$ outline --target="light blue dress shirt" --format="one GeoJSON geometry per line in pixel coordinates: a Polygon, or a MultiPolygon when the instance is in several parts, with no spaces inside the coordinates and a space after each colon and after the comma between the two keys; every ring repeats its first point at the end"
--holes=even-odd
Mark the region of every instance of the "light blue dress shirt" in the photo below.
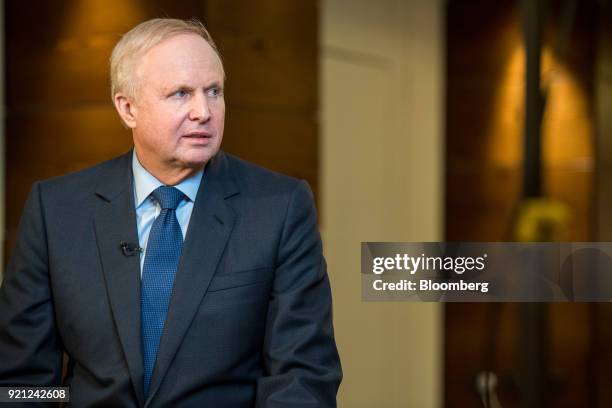
{"type": "MultiPolygon", "coordinates": [[[[161,211],[161,207],[151,194],[154,190],[163,184],[144,168],[138,160],[135,149],[134,148],[133,153],[132,167],[134,180],[134,196],[136,212],[139,246],[144,250],[140,255],[140,271],[142,276],[144,261],[146,254],[147,242],[151,228],[155,220],[161,211]]],[[[194,175],[184,180],[180,183],[174,186],[182,192],[188,199],[183,200],[176,209],[176,215],[182,231],[183,239],[185,239],[197,192],[201,182],[203,174],[203,170],[201,170],[194,175]]]]}

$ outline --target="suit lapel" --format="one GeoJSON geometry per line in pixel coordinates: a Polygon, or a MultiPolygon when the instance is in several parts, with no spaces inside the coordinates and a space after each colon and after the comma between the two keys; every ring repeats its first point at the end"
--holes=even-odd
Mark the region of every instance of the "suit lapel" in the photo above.
{"type": "Polygon", "coordinates": [[[143,362],[141,340],[140,287],[140,272],[139,255],[126,257],[119,246],[121,241],[138,244],[138,240],[131,166],[131,152],[118,159],[109,172],[108,176],[103,178],[95,192],[103,202],[100,208],[95,215],[95,231],[113,316],[136,395],[141,406],[144,402],[143,381],[143,362]]]}
{"type": "Polygon", "coordinates": [[[174,356],[200,305],[220,260],[236,220],[236,215],[232,208],[226,203],[226,199],[238,193],[238,188],[232,177],[227,164],[227,159],[223,153],[219,153],[207,166],[196,197],[180,262],[175,279],[172,297],[161,341],[153,374],[147,404],[154,397],[174,356]]]}

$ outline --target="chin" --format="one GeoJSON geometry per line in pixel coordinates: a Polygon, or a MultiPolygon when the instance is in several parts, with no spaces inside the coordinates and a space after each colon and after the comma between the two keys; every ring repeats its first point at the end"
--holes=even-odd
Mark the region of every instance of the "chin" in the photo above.
{"type": "Polygon", "coordinates": [[[218,150],[213,151],[199,152],[192,154],[186,155],[182,161],[186,166],[192,168],[197,168],[201,167],[206,164],[209,160],[217,154],[218,150]]]}

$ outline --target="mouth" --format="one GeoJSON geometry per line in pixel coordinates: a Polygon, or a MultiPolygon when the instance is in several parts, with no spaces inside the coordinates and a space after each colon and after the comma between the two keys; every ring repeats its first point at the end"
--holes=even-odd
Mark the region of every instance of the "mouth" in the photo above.
{"type": "Polygon", "coordinates": [[[192,139],[208,139],[212,138],[212,134],[209,132],[202,131],[198,131],[196,132],[190,132],[186,134],[185,134],[181,137],[192,139]]]}

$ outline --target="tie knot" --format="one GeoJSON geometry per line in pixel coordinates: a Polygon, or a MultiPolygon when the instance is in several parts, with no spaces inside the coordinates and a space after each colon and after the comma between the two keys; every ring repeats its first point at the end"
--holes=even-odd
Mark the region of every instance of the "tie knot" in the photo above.
{"type": "Polygon", "coordinates": [[[161,186],[152,192],[152,194],[158,202],[162,209],[169,209],[176,210],[176,209],[185,196],[182,192],[174,187],[161,186]]]}

